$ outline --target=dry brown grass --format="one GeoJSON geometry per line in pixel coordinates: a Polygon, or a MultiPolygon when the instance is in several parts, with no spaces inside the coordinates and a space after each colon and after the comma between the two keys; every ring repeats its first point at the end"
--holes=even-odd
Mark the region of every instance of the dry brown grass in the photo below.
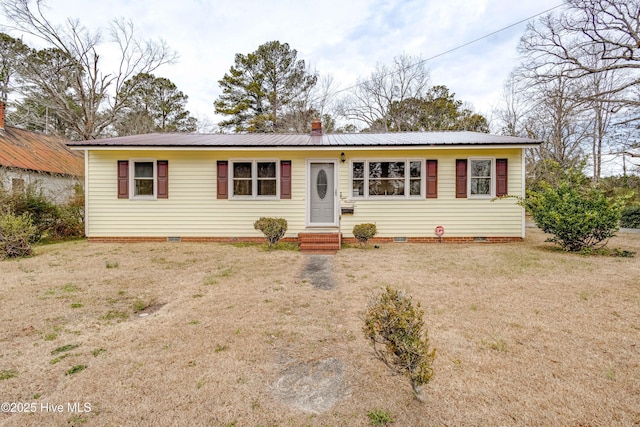
{"type": "MultiPolygon", "coordinates": [[[[34,258],[0,262],[0,371],[15,370],[16,376],[0,381],[0,402],[37,402],[36,414],[0,414],[1,425],[86,425],[343,426],[371,425],[366,413],[378,409],[390,412],[398,426],[489,426],[631,426],[640,424],[640,263],[637,258],[588,257],[554,251],[539,231],[529,228],[527,242],[511,244],[428,245],[390,244],[378,249],[345,249],[332,258],[336,289],[320,291],[300,277],[306,258],[302,253],[213,244],[94,244],[75,242],[39,247],[34,258]],[[394,376],[374,357],[362,333],[359,315],[373,291],[387,284],[408,290],[424,309],[432,345],[437,348],[433,381],[426,386],[426,404],[414,400],[407,379],[394,376]],[[282,373],[297,363],[333,358],[343,361],[349,396],[324,413],[306,413],[282,403],[272,388],[282,373]],[[66,412],[67,402],[90,403],[92,412],[82,414],[66,412]],[[39,408],[45,403],[65,405],[64,413],[47,413],[39,408]],[[142,318],[136,313],[148,305],[159,309],[142,318]],[[79,347],[52,355],[52,351],[72,343],[79,347]],[[72,376],[64,374],[75,365],[88,366],[72,376]]],[[[640,252],[640,234],[623,234],[609,245],[640,252]]]]}

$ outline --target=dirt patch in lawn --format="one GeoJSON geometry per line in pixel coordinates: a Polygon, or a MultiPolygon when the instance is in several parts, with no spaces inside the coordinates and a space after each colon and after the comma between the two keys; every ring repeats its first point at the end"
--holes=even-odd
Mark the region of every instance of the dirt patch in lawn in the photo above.
{"type": "Polygon", "coordinates": [[[335,288],[336,284],[333,277],[332,264],[333,255],[308,255],[308,257],[302,272],[303,279],[308,281],[317,289],[329,290],[335,288]]]}
{"type": "Polygon", "coordinates": [[[140,311],[136,313],[138,317],[146,317],[158,311],[167,304],[165,303],[155,303],[146,307],[140,311]]]}
{"type": "MultiPolygon", "coordinates": [[[[384,244],[378,249],[346,249],[318,264],[317,272],[327,269],[333,282],[330,290],[312,285],[314,277],[303,274],[309,263],[308,255],[290,251],[267,251],[254,247],[199,243],[91,244],[81,241],[37,247],[35,257],[0,262],[0,385],[1,402],[35,402],[36,413],[0,413],[1,426],[82,425],[209,425],[322,426],[331,425],[370,426],[368,412],[390,413],[396,425],[605,426],[637,426],[640,416],[640,258],[587,256],[558,252],[537,229],[528,229],[526,242],[505,244],[384,244]],[[432,346],[437,348],[433,380],[425,387],[426,403],[415,401],[406,377],[393,375],[374,355],[362,332],[361,315],[370,296],[388,284],[406,290],[422,307],[432,346]],[[161,302],[166,305],[146,318],[136,318],[140,310],[158,308],[161,302]],[[46,411],[47,405],[63,405],[64,412],[46,411]],[[74,402],[92,408],[81,413],[74,402]]],[[[640,234],[628,233],[612,239],[608,246],[640,252],[640,234]]]]}

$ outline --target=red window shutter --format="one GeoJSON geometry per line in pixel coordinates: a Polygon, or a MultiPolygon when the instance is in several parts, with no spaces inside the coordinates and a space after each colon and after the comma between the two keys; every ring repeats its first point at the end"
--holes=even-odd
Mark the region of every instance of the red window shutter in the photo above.
{"type": "Polygon", "coordinates": [[[496,159],[496,196],[506,196],[508,193],[508,159],[496,159]]]}
{"type": "Polygon", "coordinates": [[[168,160],[157,160],[157,198],[161,198],[165,199],[168,198],[168,160]]]}
{"type": "Polygon", "coordinates": [[[426,160],[426,198],[437,198],[437,160],[426,160]]]}
{"type": "Polygon", "coordinates": [[[282,160],[280,163],[280,169],[281,167],[280,176],[281,183],[280,194],[280,199],[291,199],[291,160],[282,160]]]}
{"type": "Polygon", "coordinates": [[[228,161],[217,161],[217,199],[228,199],[228,161]]]}
{"type": "Polygon", "coordinates": [[[467,159],[456,159],[456,198],[467,198],[467,159]]]}
{"type": "Polygon", "coordinates": [[[123,199],[129,199],[129,181],[128,177],[129,173],[129,163],[127,160],[117,161],[118,175],[118,198],[123,199]]]}

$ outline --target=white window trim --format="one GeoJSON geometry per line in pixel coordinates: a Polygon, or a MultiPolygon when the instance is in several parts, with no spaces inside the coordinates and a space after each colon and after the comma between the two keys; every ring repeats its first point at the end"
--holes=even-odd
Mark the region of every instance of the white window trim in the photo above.
{"type": "Polygon", "coordinates": [[[473,199],[493,199],[495,196],[495,185],[496,165],[495,157],[471,157],[467,159],[467,197],[473,199]],[[471,172],[471,165],[472,161],[481,161],[483,160],[487,160],[491,161],[490,170],[490,192],[488,195],[478,194],[471,194],[471,180],[472,179],[471,172]]]}
{"type": "Polygon", "coordinates": [[[158,179],[157,168],[157,160],[152,158],[137,158],[133,159],[129,159],[129,200],[157,200],[157,184],[158,179]],[[135,164],[138,163],[146,163],[150,162],[153,163],[153,195],[135,195],[135,164]]]}
{"type": "Polygon", "coordinates": [[[281,180],[280,171],[281,167],[279,159],[267,158],[268,159],[257,158],[251,158],[247,159],[229,159],[229,169],[228,190],[229,198],[233,200],[276,200],[280,199],[280,192],[281,180]],[[276,171],[276,195],[258,195],[257,163],[266,163],[268,162],[274,162],[276,171]],[[252,195],[248,196],[234,194],[234,163],[251,163],[252,165],[251,179],[252,185],[252,195]]]}
{"type": "Polygon", "coordinates": [[[349,199],[362,200],[395,200],[418,199],[425,198],[426,190],[426,166],[425,159],[421,158],[369,158],[365,159],[351,159],[349,163],[349,199]],[[369,178],[368,174],[369,168],[369,162],[405,162],[405,195],[396,196],[374,195],[369,195],[369,178]],[[353,184],[354,180],[353,173],[353,163],[365,163],[364,170],[364,195],[353,196],[353,184]],[[410,162],[417,162],[419,161],[421,165],[421,176],[420,195],[410,195],[410,162]]]}

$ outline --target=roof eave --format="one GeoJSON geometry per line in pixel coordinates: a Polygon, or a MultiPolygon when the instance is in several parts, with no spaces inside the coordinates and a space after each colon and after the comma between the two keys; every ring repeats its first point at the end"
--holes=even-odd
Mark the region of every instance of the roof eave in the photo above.
{"type": "Polygon", "coordinates": [[[138,150],[142,149],[147,150],[151,149],[206,150],[236,150],[240,149],[261,150],[270,150],[274,149],[281,150],[321,150],[332,149],[330,150],[346,149],[350,150],[357,149],[365,150],[376,149],[432,149],[455,148],[530,148],[542,144],[538,142],[515,144],[511,143],[464,143],[430,144],[415,145],[407,144],[384,144],[362,145],[180,145],[162,144],[154,145],[150,144],[140,145],[112,145],[106,144],[84,145],[69,145],[70,149],[75,150],[97,150],[101,149],[110,150],[138,150]]]}

